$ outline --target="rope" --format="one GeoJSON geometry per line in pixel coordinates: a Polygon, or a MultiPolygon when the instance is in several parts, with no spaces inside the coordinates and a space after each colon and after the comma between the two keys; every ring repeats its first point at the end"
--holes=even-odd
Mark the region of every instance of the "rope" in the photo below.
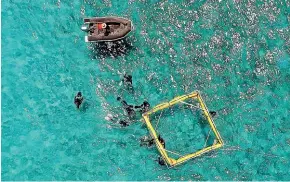
{"type": "Polygon", "coordinates": [[[203,109],[199,107],[195,106],[192,104],[186,103],[188,102],[181,101],[180,102],[195,108],[199,109],[203,111],[203,109]]]}
{"type": "Polygon", "coordinates": [[[209,138],[209,137],[211,130],[211,128],[208,133],[208,135],[203,148],[205,148],[206,145],[209,138]]]}
{"type": "Polygon", "coordinates": [[[175,152],[164,149],[164,150],[168,152],[179,156],[181,157],[184,156],[180,154],[175,152]]]}
{"type": "Polygon", "coordinates": [[[157,131],[157,127],[159,123],[161,117],[163,113],[163,109],[161,112],[158,120],[155,127],[157,131]]]}

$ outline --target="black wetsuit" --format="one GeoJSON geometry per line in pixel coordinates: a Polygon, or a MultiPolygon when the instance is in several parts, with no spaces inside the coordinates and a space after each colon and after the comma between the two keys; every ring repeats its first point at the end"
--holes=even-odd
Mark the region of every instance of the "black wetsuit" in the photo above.
{"type": "Polygon", "coordinates": [[[140,141],[141,142],[140,146],[142,146],[146,145],[147,147],[151,147],[154,143],[154,139],[147,139],[141,138],[140,141]]]}
{"type": "Polygon", "coordinates": [[[141,111],[143,113],[147,112],[147,110],[148,112],[150,108],[150,104],[146,101],[144,101],[142,105],[138,106],[135,106],[135,109],[137,109],[141,108],[140,112],[141,111]]]}
{"type": "Polygon", "coordinates": [[[154,143],[154,139],[150,139],[152,140],[149,140],[148,145],[148,147],[152,146],[154,143]]]}
{"type": "Polygon", "coordinates": [[[159,134],[158,139],[159,141],[163,146],[165,149],[165,141],[159,134]]]}
{"type": "Polygon", "coordinates": [[[122,99],[121,103],[123,106],[123,107],[126,111],[129,116],[130,117],[134,117],[135,115],[134,106],[132,105],[127,104],[127,102],[123,100],[122,99]]]}
{"type": "Polygon", "coordinates": [[[129,126],[128,122],[124,121],[126,120],[123,120],[119,121],[119,124],[123,127],[129,126]]]}
{"type": "Polygon", "coordinates": [[[160,157],[158,157],[158,161],[159,165],[163,165],[161,166],[165,165],[165,161],[160,157]]]}
{"type": "Polygon", "coordinates": [[[126,86],[128,90],[132,90],[133,91],[132,76],[130,75],[125,74],[122,81],[123,81],[124,85],[126,86]]]}
{"type": "Polygon", "coordinates": [[[132,76],[130,75],[125,74],[123,78],[123,81],[128,84],[132,85],[132,76]]]}
{"type": "Polygon", "coordinates": [[[79,92],[74,98],[74,102],[78,109],[79,109],[81,104],[82,104],[83,100],[83,98],[81,92],[79,92]]]}
{"type": "Polygon", "coordinates": [[[209,113],[212,117],[216,117],[215,116],[217,113],[214,111],[210,111],[209,113]]]}

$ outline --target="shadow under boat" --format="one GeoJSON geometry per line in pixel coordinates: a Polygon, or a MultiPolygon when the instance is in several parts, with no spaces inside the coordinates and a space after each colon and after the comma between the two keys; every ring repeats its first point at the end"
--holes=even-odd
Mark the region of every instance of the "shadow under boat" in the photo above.
{"type": "Polygon", "coordinates": [[[95,58],[101,59],[109,57],[114,58],[120,56],[125,56],[130,51],[134,48],[132,41],[128,38],[124,38],[124,39],[112,42],[105,42],[91,43],[90,48],[92,51],[92,57],[95,58]]]}

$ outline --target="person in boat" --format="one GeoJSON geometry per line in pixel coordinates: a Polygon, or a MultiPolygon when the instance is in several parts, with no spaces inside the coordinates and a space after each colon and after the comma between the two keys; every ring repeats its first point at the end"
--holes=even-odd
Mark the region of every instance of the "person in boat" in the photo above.
{"type": "Polygon", "coordinates": [[[83,97],[81,92],[78,92],[76,96],[74,98],[74,102],[78,109],[79,109],[83,101],[83,97]]]}
{"type": "Polygon", "coordinates": [[[146,136],[145,136],[141,138],[140,141],[140,146],[144,146],[151,147],[154,143],[154,139],[150,137],[146,136]]]}
{"type": "Polygon", "coordinates": [[[123,106],[123,107],[126,111],[129,117],[132,118],[134,117],[136,113],[135,114],[134,106],[132,105],[127,104],[127,102],[126,101],[121,99],[121,97],[117,97],[117,100],[120,101],[123,106]]]}
{"type": "Polygon", "coordinates": [[[165,140],[159,135],[158,134],[158,139],[159,141],[163,146],[165,149],[165,140]]]}
{"type": "Polygon", "coordinates": [[[105,31],[104,35],[107,36],[111,33],[110,30],[110,26],[105,23],[102,24],[104,29],[105,29],[105,31]]]}
{"type": "Polygon", "coordinates": [[[149,111],[150,107],[150,104],[146,101],[144,101],[142,105],[139,106],[135,106],[135,109],[141,109],[139,111],[142,113],[144,113],[148,111],[149,111]]]}
{"type": "Polygon", "coordinates": [[[162,166],[166,165],[165,164],[165,162],[159,155],[158,160],[158,164],[162,166]]]}
{"type": "Polygon", "coordinates": [[[94,32],[96,28],[95,26],[91,26],[91,28],[90,26],[88,30],[90,33],[94,33],[94,32]]]}

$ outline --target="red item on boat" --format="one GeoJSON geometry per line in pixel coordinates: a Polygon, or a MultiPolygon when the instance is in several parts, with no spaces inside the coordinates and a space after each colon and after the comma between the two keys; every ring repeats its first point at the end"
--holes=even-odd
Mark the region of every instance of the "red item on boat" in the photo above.
{"type": "Polygon", "coordinates": [[[101,30],[103,29],[102,24],[103,23],[98,23],[98,29],[101,30]]]}

